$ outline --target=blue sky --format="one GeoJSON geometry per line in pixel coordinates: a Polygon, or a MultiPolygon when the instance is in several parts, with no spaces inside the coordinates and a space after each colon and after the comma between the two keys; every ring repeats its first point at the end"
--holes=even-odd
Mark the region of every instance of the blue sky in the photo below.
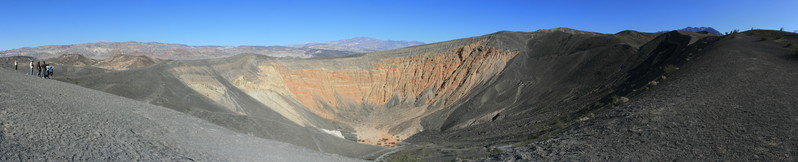
{"type": "Polygon", "coordinates": [[[455,1],[433,0],[420,1],[408,0],[397,1],[377,0],[353,1],[154,1],[147,0],[131,1],[104,0],[100,1],[77,1],[2,0],[0,4],[0,50],[43,45],[58,45],[97,42],[129,41],[175,43],[193,45],[281,45],[308,42],[322,42],[361,36],[392,40],[415,40],[429,43],[482,35],[504,30],[525,31],[562,27],[605,33],[613,33],[628,29],[649,32],[677,29],[689,26],[711,26],[722,32],[738,29],[746,30],[751,28],[776,29],[783,27],[789,31],[798,30],[798,0],[766,0],[750,1],[728,0],[724,1],[706,0],[683,1],[609,0],[582,1],[574,0],[548,1],[507,1],[489,0],[481,1],[463,0],[455,1]]]}

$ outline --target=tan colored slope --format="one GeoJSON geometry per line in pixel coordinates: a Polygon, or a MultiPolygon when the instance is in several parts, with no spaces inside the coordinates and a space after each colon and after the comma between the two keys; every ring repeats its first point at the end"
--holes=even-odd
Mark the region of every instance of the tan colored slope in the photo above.
{"type": "Polygon", "coordinates": [[[129,69],[142,67],[158,63],[164,60],[141,55],[137,56],[131,55],[117,55],[109,58],[98,60],[90,58],[80,54],[65,54],[58,57],[45,60],[44,61],[58,65],[62,65],[78,67],[94,67],[114,71],[128,70],[129,69]]]}
{"type": "Polygon", "coordinates": [[[124,55],[118,55],[113,57],[104,59],[99,61],[92,66],[94,66],[105,69],[118,71],[120,70],[124,70],[146,66],[154,64],[162,61],[162,60],[141,55],[142,56],[124,55]]]}
{"type": "Polygon", "coordinates": [[[97,63],[98,60],[92,59],[79,54],[65,54],[53,59],[45,60],[48,62],[54,63],[62,65],[67,65],[80,67],[85,66],[90,66],[96,63],[97,63]]]}

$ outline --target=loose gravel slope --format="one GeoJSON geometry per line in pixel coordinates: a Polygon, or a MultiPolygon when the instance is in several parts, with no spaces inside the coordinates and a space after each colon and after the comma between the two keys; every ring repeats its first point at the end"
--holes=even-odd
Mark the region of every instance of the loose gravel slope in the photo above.
{"type": "Polygon", "coordinates": [[[795,161],[798,156],[798,99],[798,49],[786,44],[791,41],[796,42],[798,35],[772,31],[751,31],[744,33],[727,36],[705,49],[689,62],[656,86],[631,98],[630,102],[618,106],[590,120],[577,124],[547,139],[509,150],[485,160],[494,161],[670,161],[698,160],[703,161],[795,161]]]}
{"type": "Polygon", "coordinates": [[[23,75],[0,69],[0,127],[0,161],[64,161],[68,160],[125,161],[356,161],[342,156],[322,153],[280,142],[258,138],[248,135],[240,134],[197,118],[166,108],[152,105],[98,91],[66,83],[23,75]]]}

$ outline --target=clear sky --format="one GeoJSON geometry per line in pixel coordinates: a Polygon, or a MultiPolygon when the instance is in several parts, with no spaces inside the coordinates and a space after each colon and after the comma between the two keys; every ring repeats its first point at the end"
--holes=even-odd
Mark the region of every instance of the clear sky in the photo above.
{"type": "Polygon", "coordinates": [[[562,27],[605,33],[614,33],[627,29],[648,32],[677,29],[689,26],[709,26],[724,32],[736,29],[747,30],[751,28],[776,29],[783,27],[789,31],[798,30],[798,0],[678,0],[674,1],[658,0],[570,0],[536,1],[532,0],[516,1],[485,0],[481,1],[463,0],[448,1],[440,0],[428,0],[300,1],[213,1],[190,0],[180,1],[146,0],[127,1],[115,0],[86,1],[72,0],[46,1],[32,0],[1,0],[0,5],[0,50],[34,46],[75,44],[79,43],[129,41],[175,43],[193,45],[282,45],[309,42],[322,42],[361,36],[392,40],[415,40],[429,43],[482,35],[504,30],[525,31],[562,27]]]}

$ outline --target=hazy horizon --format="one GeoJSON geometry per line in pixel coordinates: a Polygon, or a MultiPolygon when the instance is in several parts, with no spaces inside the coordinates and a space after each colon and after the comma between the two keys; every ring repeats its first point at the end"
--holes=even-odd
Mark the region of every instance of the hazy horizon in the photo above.
{"type": "MultiPolygon", "coordinates": [[[[169,44],[182,45],[199,47],[206,46],[215,46],[230,47],[253,46],[283,46],[287,47],[291,45],[299,45],[307,43],[321,43],[337,41],[358,38],[365,38],[362,36],[357,37],[346,38],[335,40],[324,41],[316,42],[305,42],[293,44],[286,44],[264,45],[253,45],[249,44],[233,45],[214,45],[216,44],[198,45],[188,44],[177,42],[166,42],[144,41],[108,41],[86,42],[79,42],[67,44],[52,44],[32,46],[19,47],[8,49],[0,49],[0,51],[31,47],[49,46],[70,45],[82,44],[101,43],[123,43],[127,42],[144,43],[156,43],[169,44]]],[[[411,42],[416,40],[399,40],[379,39],[385,41],[404,41],[411,42]]],[[[417,41],[425,44],[430,43],[435,43],[433,42],[425,42],[417,41]]],[[[364,37],[367,38],[374,38],[372,37],[364,37]]]]}
{"type": "Polygon", "coordinates": [[[324,42],[359,37],[370,37],[385,40],[417,41],[431,43],[488,34],[499,31],[529,31],[562,27],[602,33],[614,33],[624,30],[651,32],[680,29],[686,27],[712,27],[723,33],[734,29],[747,30],[752,28],[777,30],[782,27],[787,31],[798,30],[798,21],[790,6],[798,6],[798,1],[777,0],[769,1],[672,1],[668,2],[623,0],[610,2],[576,1],[539,2],[515,1],[492,2],[469,1],[413,1],[391,2],[360,1],[330,2],[325,1],[275,2],[240,1],[219,3],[204,1],[32,1],[3,2],[0,6],[0,14],[9,15],[0,26],[0,50],[49,45],[62,45],[101,42],[152,42],[201,46],[239,46],[243,45],[264,46],[297,44],[309,42],[324,42]]]}

